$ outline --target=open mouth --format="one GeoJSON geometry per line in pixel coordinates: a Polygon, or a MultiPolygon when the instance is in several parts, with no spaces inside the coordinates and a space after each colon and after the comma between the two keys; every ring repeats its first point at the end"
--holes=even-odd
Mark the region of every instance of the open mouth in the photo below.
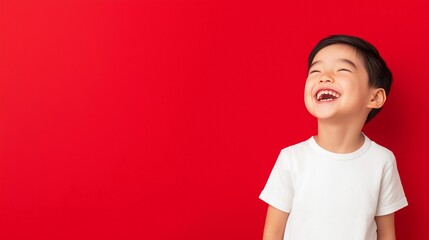
{"type": "Polygon", "coordinates": [[[316,97],[317,101],[321,102],[332,101],[340,97],[340,94],[338,92],[331,90],[321,89],[323,90],[319,90],[316,94],[316,97]]]}

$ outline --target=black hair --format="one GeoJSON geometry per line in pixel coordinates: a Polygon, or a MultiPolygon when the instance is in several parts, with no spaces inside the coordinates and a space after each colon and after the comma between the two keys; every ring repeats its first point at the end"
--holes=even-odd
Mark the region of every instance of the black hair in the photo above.
{"type": "MultiPolygon", "coordinates": [[[[363,58],[365,68],[368,74],[369,82],[370,87],[382,88],[386,91],[386,96],[389,94],[393,78],[392,74],[383,58],[380,55],[377,49],[370,43],[360,38],[354,36],[344,35],[331,35],[321,40],[312,50],[308,58],[308,69],[310,69],[312,63],[314,58],[319,51],[324,48],[331,45],[336,44],[345,44],[350,46],[356,50],[357,54],[363,58]]],[[[369,122],[373,118],[377,115],[381,108],[377,109],[372,109],[368,115],[365,123],[369,122]]]]}

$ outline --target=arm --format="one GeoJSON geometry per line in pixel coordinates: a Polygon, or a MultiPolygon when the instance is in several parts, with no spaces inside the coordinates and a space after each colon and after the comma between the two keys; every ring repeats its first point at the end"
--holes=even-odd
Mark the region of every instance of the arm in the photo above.
{"type": "Polygon", "coordinates": [[[280,210],[276,209],[270,205],[268,207],[263,236],[263,240],[282,240],[283,238],[284,233],[288,216],[289,214],[280,210]]]}
{"type": "Polygon", "coordinates": [[[395,240],[395,232],[394,217],[394,213],[393,213],[383,216],[376,216],[375,219],[377,227],[377,240],[395,240]]]}

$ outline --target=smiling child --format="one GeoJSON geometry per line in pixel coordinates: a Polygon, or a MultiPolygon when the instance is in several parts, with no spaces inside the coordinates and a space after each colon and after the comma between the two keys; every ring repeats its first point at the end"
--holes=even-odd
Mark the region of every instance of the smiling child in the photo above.
{"type": "Polygon", "coordinates": [[[318,133],[307,140],[282,150],[260,197],[264,201],[268,203],[268,208],[264,231],[264,240],[278,239],[291,240],[395,240],[394,212],[408,205],[403,189],[393,153],[389,150],[369,139],[362,131],[363,126],[379,112],[386,100],[392,83],[392,74],[376,48],[366,41],[356,37],[344,35],[333,35],[321,40],[311,52],[308,61],[308,74],[305,86],[304,97],[306,109],[317,119],[318,133]]]}

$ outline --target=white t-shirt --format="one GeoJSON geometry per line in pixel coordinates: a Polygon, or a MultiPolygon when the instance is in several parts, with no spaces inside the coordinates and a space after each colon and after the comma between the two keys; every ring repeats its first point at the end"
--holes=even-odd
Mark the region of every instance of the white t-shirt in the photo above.
{"type": "Polygon", "coordinates": [[[387,149],[375,143],[365,136],[365,141],[362,147],[355,152],[344,154],[333,153],[322,148],[317,144],[313,137],[305,141],[282,150],[273,169],[264,189],[260,195],[260,199],[272,206],[289,214],[285,232],[284,240],[377,240],[375,217],[390,214],[408,205],[401,183],[393,153],[387,149]]]}

